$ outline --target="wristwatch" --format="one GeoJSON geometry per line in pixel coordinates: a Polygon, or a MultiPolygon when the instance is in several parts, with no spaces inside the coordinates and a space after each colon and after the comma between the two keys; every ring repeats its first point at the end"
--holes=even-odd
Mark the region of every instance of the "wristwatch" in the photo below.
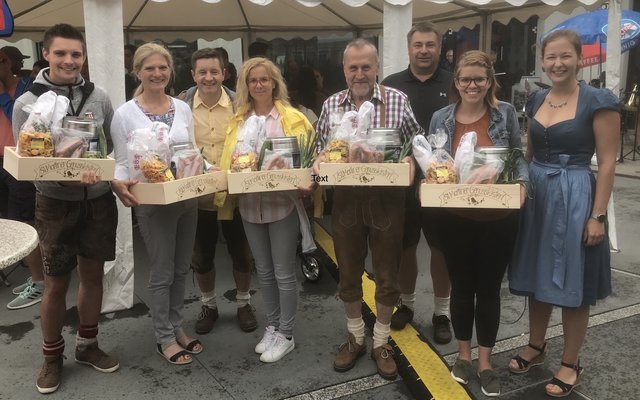
{"type": "Polygon", "coordinates": [[[601,223],[604,223],[606,219],[606,214],[601,213],[599,214],[590,215],[592,216],[590,218],[594,219],[601,223]]]}

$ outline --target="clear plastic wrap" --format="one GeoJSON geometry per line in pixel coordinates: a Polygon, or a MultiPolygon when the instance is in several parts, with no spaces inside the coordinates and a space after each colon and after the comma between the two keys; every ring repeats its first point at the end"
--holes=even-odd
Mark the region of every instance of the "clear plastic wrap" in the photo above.
{"type": "Polygon", "coordinates": [[[348,161],[350,163],[380,163],[384,162],[385,147],[384,143],[376,142],[371,142],[365,138],[350,142],[348,161]]]}
{"type": "Polygon", "coordinates": [[[504,160],[493,158],[480,153],[475,153],[472,164],[467,175],[463,181],[461,178],[461,182],[467,184],[496,184],[505,165],[504,160]]]}
{"type": "Polygon", "coordinates": [[[454,165],[454,160],[444,148],[444,146],[448,140],[448,136],[444,130],[438,129],[435,134],[429,135],[428,140],[433,149],[432,155],[429,160],[428,167],[425,175],[426,183],[433,184],[454,183],[458,183],[458,177],[454,165]]]}
{"type": "Polygon", "coordinates": [[[356,111],[349,111],[340,116],[340,121],[331,125],[333,126],[330,138],[324,150],[325,162],[332,163],[345,163],[349,162],[349,152],[350,142],[356,134],[357,126],[357,119],[358,115],[356,111]]]}
{"type": "Polygon", "coordinates": [[[24,106],[22,110],[30,114],[21,128],[18,137],[17,151],[19,155],[27,157],[35,156],[46,157],[54,157],[54,142],[52,133],[52,129],[60,127],[62,120],[66,114],[69,104],[69,99],[63,96],[57,96],[53,91],[49,91],[38,97],[35,103],[24,106]]]}
{"type": "Polygon", "coordinates": [[[199,175],[204,172],[204,160],[200,152],[195,149],[182,149],[184,150],[179,150],[174,153],[171,160],[171,166],[175,166],[175,178],[178,179],[199,175]]]}
{"type": "Polygon", "coordinates": [[[250,171],[257,171],[258,164],[257,149],[259,142],[263,142],[266,135],[265,116],[250,116],[239,129],[237,136],[237,142],[232,154],[231,161],[231,171],[235,172],[250,171]]]}
{"type": "Polygon", "coordinates": [[[140,168],[143,175],[147,182],[152,183],[158,183],[171,181],[175,179],[167,164],[160,155],[152,151],[148,151],[140,161],[140,168]]]}
{"type": "Polygon", "coordinates": [[[142,182],[162,182],[173,179],[173,175],[169,168],[171,156],[171,152],[169,144],[169,128],[165,123],[155,122],[148,128],[136,129],[130,133],[127,145],[129,164],[129,174],[130,178],[142,182]],[[170,174],[171,179],[167,178],[170,174]]]}
{"type": "Polygon", "coordinates": [[[55,147],[54,154],[55,157],[80,158],[84,157],[88,150],[89,144],[93,143],[94,145],[98,143],[90,141],[95,137],[93,133],[66,128],[56,128],[54,131],[54,143],[55,147]]]}
{"type": "Polygon", "coordinates": [[[262,163],[259,170],[263,171],[270,170],[289,169],[293,168],[293,158],[291,152],[283,151],[275,151],[266,149],[262,163]]]}

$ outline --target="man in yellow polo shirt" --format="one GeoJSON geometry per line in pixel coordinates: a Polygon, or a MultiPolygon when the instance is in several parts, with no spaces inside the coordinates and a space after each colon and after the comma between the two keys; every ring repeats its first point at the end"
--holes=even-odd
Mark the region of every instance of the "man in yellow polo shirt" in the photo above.
{"type": "MultiPolygon", "coordinates": [[[[196,51],[192,56],[192,75],[196,85],[185,92],[185,101],[191,106],[194,122],[196,143],[206,159],[215,166],[219,164],[225,140],[227,127],[234,114],[233,100],[236,94],[222,85],[225,74],[224,59],[220,53],[212,49],[207,48],[196,51]]],[[[219,314],[216,303],[214,258],[218,236],[218,214],[214,202],[213,195],[199,197],[199,206],[196,238],[192,260],[192,265],[202,296],[202,308],[195,325],[195,333],[202,334],[210,332],[219,314]]],[[[232,260],[234,278],[236,285],[237,316],[239,325],[243,331],[250,332],[256,329],[257,325],[254,308],[250,303],[250,283],[253,260],[237,208],[233,214],[233,218],[229,220],[222,220],[220,225],[227,244],[227,248],[232,260]]]]}

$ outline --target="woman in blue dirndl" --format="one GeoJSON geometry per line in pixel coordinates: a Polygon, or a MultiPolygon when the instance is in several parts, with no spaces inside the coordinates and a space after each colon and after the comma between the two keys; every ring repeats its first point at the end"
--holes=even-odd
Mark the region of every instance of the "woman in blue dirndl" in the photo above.
{"type": "Polygon", "coordinates": [[[550,89],[537,92],[530,97],[526,108],[529,119],[529,135],[526,159],[530,161],[530,177],[532,192],[521,214],[520,228],[509,273],[510,289],[513,294],[528,296],[529,304],[530,342],[510,361],[509,368],[512,373],[521,374],[544,361],[546,343],[545,336],[553,306],[562,307],[562,321],[565,341],[560,368],[545,389],[548,395],[561,398],[570,394],[584,369],[579,364],[579,352],[586,334],[590,306],[611,294],[610,258],[606,214],[608,200],[612,191],[620,126],[619,103],[617,98],[609,89],[595,89],[576,79],[581,55],[581,43],[577,34],[569,30],[560,30],[547,35],[542,44],[542,61],[544,70],[553,84],[550,89]],[[597,180],[589,166],[595,150],[597,155],[598,167],[597,180]]]}

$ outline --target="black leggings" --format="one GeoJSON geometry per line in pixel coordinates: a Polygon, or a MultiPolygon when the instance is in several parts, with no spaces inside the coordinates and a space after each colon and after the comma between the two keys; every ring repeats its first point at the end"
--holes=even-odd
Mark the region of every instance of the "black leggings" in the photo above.
{"type": "Polygon", "coordinates": [[[500,298],[501,282],[512,254],[518,225],[517,212],[513,212],[504,218],[487,221],[477,221],[449,213],[444,216],[443,223],[439,225],[441,236],[441,246],[446,262],[452,287],[450,307],[453,327],[456,339],[463,341],[471,340],[475,320],[477,340],[481,347],[494,347],[498,330],[500,317],[500,298]]]}

